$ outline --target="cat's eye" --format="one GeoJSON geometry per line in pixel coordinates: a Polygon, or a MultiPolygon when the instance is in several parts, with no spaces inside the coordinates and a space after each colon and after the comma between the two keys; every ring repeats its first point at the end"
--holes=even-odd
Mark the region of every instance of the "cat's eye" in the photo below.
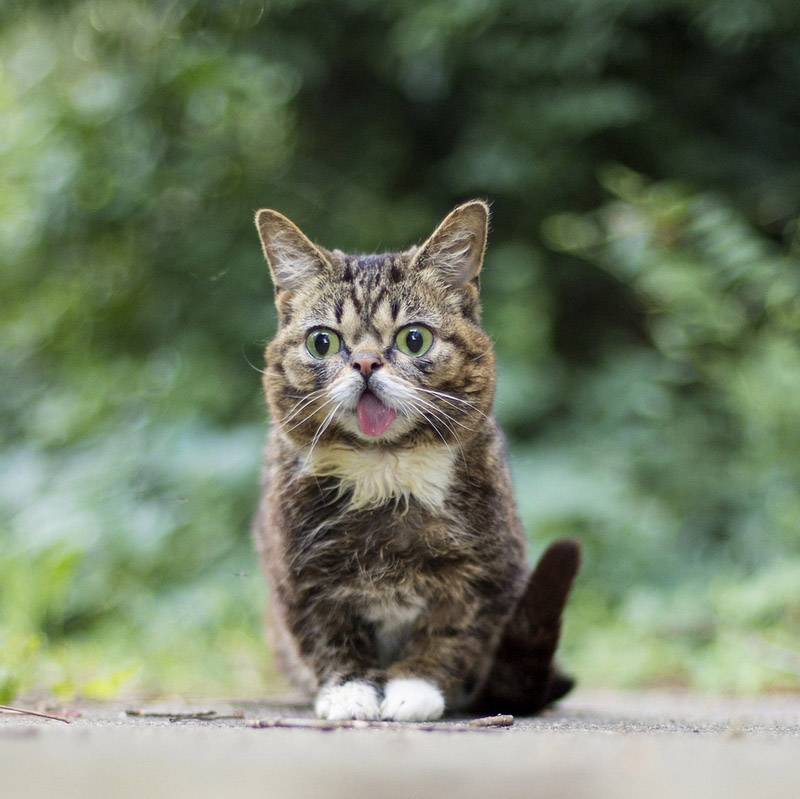
{"type": "Polygon", "coordinates": [[[425,354],[431,347],[433,343],[433,332],[423,325],[408,325],[400,330],[396,336],[395,342],[399,350],[406,355],[413,357],[417,357],[425,354]]]}
{"type": "Polygon", "coordinates": [[[308,351],[314,358],[321,359],[327,358],[339,352],[342,347],[340,336],[332,330],[325,328],[317,328],[307,335],[306,342],[306,346],[308,351]]]}

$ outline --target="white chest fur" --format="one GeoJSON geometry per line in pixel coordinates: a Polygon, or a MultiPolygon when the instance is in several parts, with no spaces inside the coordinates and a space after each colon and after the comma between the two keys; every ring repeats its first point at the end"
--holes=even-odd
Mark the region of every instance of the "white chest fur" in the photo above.
{"type": "Polygon", "coordinates": [[[333,476],[341,479],[342,490],[351,493],[351,508],[362,509],[376,507],[390,500],[407,502],[412,496],[421,504],[431,509],[441,509],[452,481],[453,467],[453,454],[444,446],[421,447],[407,450],[391,450],[373,449],[357,450],[343,447],[329,446],[314,449],[306,471],[317,476],[333,476]]]}

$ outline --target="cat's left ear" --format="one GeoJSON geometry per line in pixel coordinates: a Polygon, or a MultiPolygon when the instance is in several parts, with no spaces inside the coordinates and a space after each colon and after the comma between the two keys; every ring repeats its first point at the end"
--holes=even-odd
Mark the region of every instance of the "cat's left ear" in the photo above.
{"type": "Polygon", "coordinates": [[[330,264],[319,248],[310,241],[296,225],[283,215],[271,209],[261,209],[256,214],[255,220],[266,259],[270,267],[275,287],[280,289],[293,290],[298,288],[320,272],[330,269],[330,264]]]}
{"type": "Polygon", "coordinates": [[[451,287],[460,288],[476,278],[482,265],[488,231],[489,209],[485,201],[475,200],[456,207],[440,224],[429,238],[418,250],[413,263],[423,268],[437,269],[451,287]]]}

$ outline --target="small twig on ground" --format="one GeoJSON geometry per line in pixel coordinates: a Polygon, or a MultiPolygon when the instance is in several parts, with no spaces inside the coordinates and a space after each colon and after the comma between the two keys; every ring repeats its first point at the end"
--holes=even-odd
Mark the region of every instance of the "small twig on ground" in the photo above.
{"type": "Polygon", "coordinates": [[[511,715],[503,715],[499,714],[495,716],[478,718],[469,721],[468,726],[472,728],[493,728],[497,727],[501,728],[513,726],[514,722],[514,717],[511,715]]]}
{"type": "Polygon", "coordinates": [[[59,721],[68,724],[70,723],[69,719],[57,715],[39,712],[31,710],[18,708],[4,705],[0,705],[0,712],[18,714],[59,721]]]}
{"type": "Polygon", "coordinates": [[[139,709],[125,709],[125,716],[144,718],[158,718],[167,719],[171,722],[177,722],[187,720],[210,721],[240,719],[244,719],[244,711],[235,711],[230,714],[221,715],[214,710],[191,712],[152,712],[139,709]]]}
{"type": "Polygon", "coordinates": [[[301,718],[292,718],[280,717],[276,719],[264,719],[251,722],[248,726],[255,729],[280,728],[312,729],[326,731],[342,729],[401,729],[430,732],[466,732],[486,729],[508,727],[514,724],[513,716],[505,715],[471,720],[465,724],[461,723],[452,724],[434,723],[423,724],[416,722],[378,721],[356,720],[332,720],[301,718]]]}

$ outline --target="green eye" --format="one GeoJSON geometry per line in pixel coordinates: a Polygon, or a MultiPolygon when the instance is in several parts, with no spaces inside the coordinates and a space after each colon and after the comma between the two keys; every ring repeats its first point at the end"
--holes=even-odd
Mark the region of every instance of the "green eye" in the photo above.
{"type": "Polygon", "coordinates": [[[306,346],[309,352],[314,358],[321,359],[327,358],[337,353],[341,350],[341,340],[337,333],[327,328],[318,328],[309,333],[306,339],[306,346]]]}
{"type": "Polygon", "coordinates": [[[412,357],[417,357],[426,353],[431,347],[433,343],[433,332],[426,327],[421,325],[410,325],[401,329],[398,333],[395,340],[398,349],[405,354],[412,357]]]}

